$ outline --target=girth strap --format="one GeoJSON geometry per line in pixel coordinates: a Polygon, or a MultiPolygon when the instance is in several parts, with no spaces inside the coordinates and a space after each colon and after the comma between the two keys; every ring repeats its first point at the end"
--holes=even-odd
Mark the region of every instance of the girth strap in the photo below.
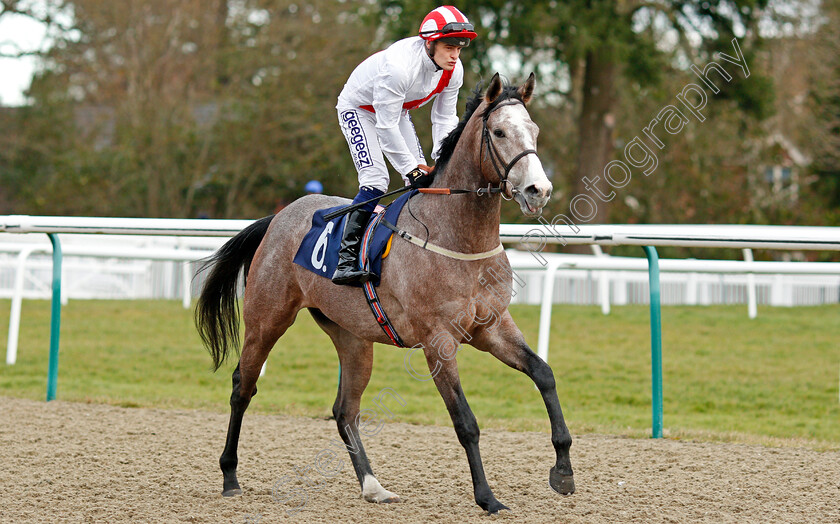
{"type": "MultiPolygon", "coordinates": [[[[377,323],[396,347],[407,347],[389,320],[382,307],[374,286],[372,282],[368,281],[363,284],[363,289],[367,301],[377,323]]],[[[369,270],[368,246],[373,233],[380,222],[384,222],[385,211],[384,210],[377,214],[368,226],[365,232],[360,250],[361,265],[365,270],[369,270]]]]}
{"type": "Polygon", "coordinates": [[[372,283],[369,281],[362,286],[368,303],[372,311],[377,322],[381,328],[390,339],[395,346],[399,347],[407,347],[390,322],[387,316],[381,306],[378,296],[372,283]]]}

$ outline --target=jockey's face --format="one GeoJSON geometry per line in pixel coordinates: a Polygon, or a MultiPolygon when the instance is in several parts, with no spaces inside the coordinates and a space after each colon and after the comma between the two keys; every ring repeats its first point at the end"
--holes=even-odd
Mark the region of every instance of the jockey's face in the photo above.
{"type": "Polygon", "coordinates": [[[433,53],[432,57],[435,63],[444,70],[449,71],[453,70],[457,63],[462,47],[441,42],[437,42],[431,46],[433,53]]]}

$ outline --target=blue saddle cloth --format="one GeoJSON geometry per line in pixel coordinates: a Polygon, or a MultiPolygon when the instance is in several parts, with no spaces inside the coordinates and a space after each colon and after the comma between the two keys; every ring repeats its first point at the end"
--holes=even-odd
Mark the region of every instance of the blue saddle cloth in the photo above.
{"type": "MultiPolygon", "coordinates": [[[[338,255],[347,214],[326,222],[324,215],[346,206],[338,206],[316,211],[313,216],[311,228],[304,237],[293,260],[297,264],[314,273],[327,278],[332,278],[338,263],[338,255]]],[[[371,233],[369,223],[364,235],[372,235],[368,242],[367,256],[369,260],[369,271],[377,276],[371,281],[378,286],[381,273],[382,255],[393,231],[383,226],[378,227],[371,233]]],[[[395,225],[400,213],[407,201],[418,192],[414,190],[401,196],[395,200],[383,211],[385,220],[395,225]]],[[[375,220],[378,215],[372,213],[371,222],[375,220]]],[[[357,288],[362,285],[356,284],[357,288]]]]}

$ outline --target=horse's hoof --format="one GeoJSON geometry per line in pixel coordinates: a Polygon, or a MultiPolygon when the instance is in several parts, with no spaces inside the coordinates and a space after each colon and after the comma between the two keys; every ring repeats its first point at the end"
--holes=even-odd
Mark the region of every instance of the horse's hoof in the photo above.
{"type": "Polygon", "coordinates": [[[368,502],[384,504],[387,503],[398,503],[402,501],[399,496],[393,493],[385,491],[388,495],[380,494],[372,494],[364,495],[363,493],[363,498],[368,502]]]}
{"type": "Polygon", "coordinates": [[[487,510],[488,514],[492,515],[497,513],[502,510],[506,510],[510,511],[510,508],[496,500],[492,503],[488,505],[487,510]]]}
{"type": "Polygon", "coordinates": [[[552,466],[550,473],[549,483],[551,488],[562,495],[569,495],[575,492],[575,484],[573,475],[563,475],[552,466]]]}
{"type": "Polygon", "coordinates": [[[398,495],[383,488],[378,481],[373,475],[366,475],[363,483],[362,496],[366,501],[376,503],[393,503],[400,502],[400,499],[398,495]]]}
{"type": "Polygon", "coordinates": [[[225,497],[231,497],[235,496],[240,495],[242,494],[242,490],[239,488],[232,488],[234,489],[229,489],[222,492],[222,496],[225,497]]]}

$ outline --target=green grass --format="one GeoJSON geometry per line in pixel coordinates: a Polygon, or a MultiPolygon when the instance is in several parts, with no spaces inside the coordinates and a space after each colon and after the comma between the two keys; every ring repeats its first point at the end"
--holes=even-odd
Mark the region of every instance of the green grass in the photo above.
{"type": "MultiPolygon", "coordinates": [[[[840,449],[840,403],[838,397],[840,306],[801,308],[762,308],[757,319],[748,320],[745,306],[709,307],[665,307],[663,315],[664,424],[667,437],[809,446],[820,449],[840,449]]],[[[213,375],[209,358],[193,328],[191,313],[174,301],[72,301],[63,309],[58,398],[62,400],[107,403],[130,407],[193,408],[227,411],[232,361],[213,375]]],[[[651,433],[650,339],[647,307],[614,307],[610,316],[603,316],[596,307],[554,306],[549,360],[557,379],[559,397],[572,433],[598,432],[640,437],[651,433]]],[[[304,311],[269,356],[268,371],[250,408],[255,412],[328,416],[337,386],[337,357],[328,338],[304,311]]],[[[519,430],[548,430],[544,404],[529,379],[485,354],[466,346],[458,355],[463,387],[481,426],[519,430]]],[[[362,405],[373,408],[372,397],[383,388],[390,387],[406,401],[406,406],[390,405],[398,420],[412,423],[450,425],[448,415],[432,382],[415,381],[404,369],[405,350],[377,345],[373,375],[362,405]]],[[[17,365],[0,364],[0,396],[44,399],[49,341],[49,301],[25,301],[17,365]]],[[[511,310],[531,346],[536,348],[539,308],[521,305],[511,310]]],[[[7,340],[9,300],[0,301],[0,340],[7,340]]],[[[421,370],[422,356],[416,355],[415,366],[421,370]]]]}

